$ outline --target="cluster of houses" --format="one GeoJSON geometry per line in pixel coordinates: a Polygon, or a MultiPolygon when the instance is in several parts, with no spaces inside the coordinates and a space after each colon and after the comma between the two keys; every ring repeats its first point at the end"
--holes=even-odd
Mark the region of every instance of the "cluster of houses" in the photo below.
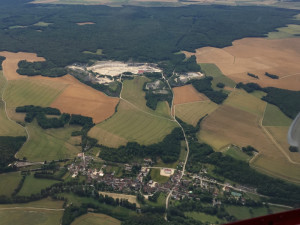
{"type": "MultiPolygon", "coordinates": [[[[217,199],[221,191],[227,194],[228,198],[233,198],[237,200],[246,201],[242,198],[242,194],[233,190],[230,185],[222,184],[222,189],[219,182],[204,175],[206,171],[203,171],[199,174],[191,174],[187,173],[183,178],[180,170],[174,170],[167,168],[163,169],[165,174],[169,174],[169,180],[165,183],[158,183],[152,180],[148,180],[147,176],[150,172],[152,161],[151,159],[144,159],[144,163],[136,176],[118,177],[116,176],[115,172],[105,172],[106,165],[104,165],[99,169],[93,169],[89,168],[89,164],[94,159],[90,156],[85,156],[84,153],[80,153],[77,160],[67,168],[74,178],[80,174],[87,177],[87,183],[91,183],[95,181],[102,183],[114,192],[131,194],[140,192],[141,191],[146,195],[151,195],[157,192],[161,192],[167,194],[171,192],[171,198],[175,200],[180,200],[184,198],[192,198],[197,200],[199,197],[189,188],[192,186],[211,193],[213,200],[212,205],[220,205],[221,201],[217,199]]],[[[133,166],[129,164],[122,164],[123,167],[123,171],[131,172],[133,166]]]]}

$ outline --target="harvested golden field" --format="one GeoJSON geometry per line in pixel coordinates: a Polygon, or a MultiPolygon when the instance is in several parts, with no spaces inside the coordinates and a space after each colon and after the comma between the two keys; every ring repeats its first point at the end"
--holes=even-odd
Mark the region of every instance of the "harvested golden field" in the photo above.
{"type": "Polygon", "coordinates": [[[218,105],[211,101],[207,100],[208,101],[194,102],[185,104],[177,105],[175,107],[176,116],[185,122],[190,124],[194,126],[196,126],[199,120],[200,119],[206,115],[211,113],[216,109],[218,108],[218,105]]]}
{"type": "Polygon", "coordinates": [[[251,162],[251,165],[259,170],[266,172],[271,175],[279,177],[296,182],[300,182],[299,169],[299,165],[288,161],[284,154],[277,147],[259,125],[260,118],[256,115],[228,105],[222,105],[204,120],[201,125],[201,130],[198,136],[199,139],[213,146],[217,151],[230,144],[235,144],[242,147],[245,146],[250,145],[259,150],[259,156],[251,162]]]}
{"type": "Polygon", "coordinates": [[[53,101],[51,107],[57,108],[64,112],[72,114],[80,114],[86,116],[92,117],[94,122],[98,123],[107,119],[115,113],[115,108],[119,101],[119,99],[110,97],[101,92],[94,89],[86,85],[81,83],[73,77],[69,75],[66,75],[67,77],[70,81],[69,85],[60,96],[53,101]]]}
{"type": "Polygon", "coordinates": [[[205,95],[200,93],[190,84],[191,85],[180,86],[182,87],[177,87],[173,88],[174,98],[174,105],[186,103],[192,102],[203,101],[208,99],[205,95]]]}
{"type": "Polygon", "coordinates": [[[103,93],[83,84],[70,75],[53,78],[38,76],[31,77],[19,75],[16,71],[18,67],[18,62],[25,59],[30,62],[35,61],[43,61],[44,59],[32,53],[20,53],[0,52],[0,54],[6,57],[3,63],[3,67],[4,75],[9,82],[4,94],[4,98],[8,105],[9,111],[13,111],[16,106],[26,105],[30,104],[44,106],[49,106],[57,108],[64,112],[72,114],[79,114],[92,117],[95,123],[98,123],[108,118],[114,114],[116,106],[119,100],[118,98],[114,98],[107,96],[103,93]]]}
{"type": "Polygon", "coordinates": [[[119,198],[120,199],[126,199],[131,203],[135,203],[139,208],[140,204],[137,201],[137,197],[134,195],[118,194],[118,193],[102,192],[100,190],[99,194],[101,194],[105,196],[106,195],[115,199],[119,198]]]}
{"type": "Polygon", "coordinates": [[[11,80],[20,79],[26,78],[26,76],[21,76],[15,71],[18,69],[18,65],[19,61],[23,60],[27,60],[29,62],[40,61],[44,61],[46,60],[42,57],[36,57],[38,56],[34,53],[29,53],[21,52],[15,53],[4,51],[2,52],[0,52],[0,56],[2,56],[6,57],[6,61],[5,59],[2,65],[3,67],[3,72],[7,80],[11,80]]]}
{"type": "Polygon", "coordinates": [[[184,52],[187,56],[196,55],[198,63],[214,63],[219,67],[223,74],[236,82],[254,82],[264,87],[270,86],[292,90],[300,90],[300,63],[299,65],[300,57],[300,38],[281,39],[271,40],[260,38],[245,38],[233,42],[233,46],[227,47],[220,49],[209,47],[200,48],[196,50],[196,53],[192,53],[184,52]],[[278,75],[281,79],[272,79],[264,75],[265,72],[278,75]],[[259,76],[259,79],[252,78],[246,74],[248,73],[252,73],[259,76]]]}

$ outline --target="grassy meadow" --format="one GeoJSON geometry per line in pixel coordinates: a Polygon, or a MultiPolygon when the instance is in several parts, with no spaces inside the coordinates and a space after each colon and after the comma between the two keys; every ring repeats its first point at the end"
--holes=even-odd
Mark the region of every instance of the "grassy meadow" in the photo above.
{"type": "Polygon", "coordinates": [[[166,183],[169,179],[169,177],[165,176],[161,176],[160,173],[160,169],[151,169],[151,170],[150,174],[153,181],[160,183],[166,183]]]}
{"type": "Polygon", "coordinates": [[[277,106],[267,103],[267,104],[264,116],[262,123],[263,126],[290,126],[292,120],[289,118],[282,112],[280,110],[277,106]]]}
{"type": "Polygon", "coordinates": [[[245,153],[239,148],[235,146],[234,146],[230,145],[232,146],[227,147],[225,151],[224,152],[225,154],[230,156],[238,160],[247,161],[247,162],[252,158],[249,156],[245,153]]]}
{"type": "Polygon", "coordinates": [[[118,220],[114,218],[104,214],[92,213],[88,213],[77,218],[70,224],[73,225],[100,225],[98,224],[105,225],[121,225],[121,221],[118,220]]]}
{"type": "Polygon", "coordinates": [[[185,216],[192,218],[198,221],[200,221],[206,223],[213,224],[217,224],[227,222],[225,221],[220,219],[216,216],[214,216],[200,212],[184,212],[185,216]]]}
{"type": "Polygon", "coordinates": [[[52,185],[53,184],[58,183],[59,181],[47,179],[42,179],[36,178],[35,179],[33,174],[26,176],[24,183],[21,189],[18,194],[20,196],[30,196],[31,194],[35,194],[40,193],[41,190],[52,185]]]}
{"type": "Polygon", "coordinates": [[[13,192],[17,187],[22,177],[20,173],[18,172],[10,172],[12,173],[8,173],[0,174],[0,195],[4,195],[8,196],[12,194],[13,192]]]}
{"type": "Polygon", "coordinates": [[[174,129],[177,125],[176,123],[166,118],[156,116],[139,110],[125,101],[121,101],[119,105],[116,113],[109,119],[97,125],[90,130],[89,135],[90,136],[98,139],[100,144],[104,143],[102,135],[103,133],[108,132],[106,135],[109,133],[116,135],[128,141],[135,141],[141,144],[147,145],[159,142],[174,129]]]}
{"type": "Polygon", "coordinates": [[[17,153],[17,157],[20,158],[26,157],[29,161],[46,161],[55,160],[67,158],[71,158],[77,155],[81,150],[81,146],[74,146],[80,142],[75,137],[71,137],[72,131],[79,130],[79,127],[67,126],[65,128],[51,129],[44,130],[38,125],[36,121],[31,122],[33,123],[27,124],[27,128],[29,132],[30,136],[29,140],[22,146],[21,150],[17,153]]]}

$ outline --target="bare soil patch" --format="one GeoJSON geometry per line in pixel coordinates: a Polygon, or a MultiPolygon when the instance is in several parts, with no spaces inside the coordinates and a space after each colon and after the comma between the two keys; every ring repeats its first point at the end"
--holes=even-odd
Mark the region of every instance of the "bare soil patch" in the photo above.
{"type": "Polygon", "coordinates": [[[12,80],[26,78],[26,76],[22,76],[17,73],[16,70],[18,69],[18,65],[19,61],[23,60],[27,60],[29,62],[41,61],[45,61],[46,60],[42,57],[38,57],[35,53],[31,53],[21,52],[15,53],[4,51],[2,52],[0,52],[0,55],[6,57],[6,60],[4,60],[3,65],[3,71],[5,76],[7,80],[12,80]]]}
{"type": "Polygon", "coordinates": [[[208,100],[208,98],[204,95],[198,92],[197,91],[192,85],[185,85],[185,86],[173,88],[174,96],[174,105],[180,104],[193,102],[200,101],[208,100]]]}
{"type": "Polygon", "coordinates": [[[87,25],[91,25],[96,23],[93,22],[82,22],[78,23],[75,23],[80,26],[87,25]]]}
{"type": "Polygon", "coordinates": [[[63,93],[51,104],[51,106],[59,109],[63,112],[74,114],[80,114],[86,116],[92,117],[95,123],[98,123],[108,118],[115,113],[115,108],[120,99],[107,96],[103,93],[81,83],[70,75],[65,75],[65,81],[70,80],[69,86],[65,89],[63,93]]]}
{"type": "Polygon", "coordinates": [[[220,49],[209,47],[201,48],[196,50],[196,53],[190,53],[184,52],[187,56],[196,55],[198,63],[213,63],[217,65],[224,74],[236,82],[253,82],[257,83],[263,87],[267,87],[269,86],[292,90],[300,90],[300,38],[270,40],[262,38],[246,38],[232,42],[233,46],[220,49]],[[263,75],[267,72],[278,75],[281,79],[275,80],[263,75]],[[249,72],[258,75],[259,79],[252,78],[246,74],[249,72]]]}

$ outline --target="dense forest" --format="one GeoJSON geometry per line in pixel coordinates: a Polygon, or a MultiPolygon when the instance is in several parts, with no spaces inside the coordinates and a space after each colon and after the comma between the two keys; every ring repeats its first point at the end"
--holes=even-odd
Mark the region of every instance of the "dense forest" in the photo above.
{"type": "Polygon", "coordinates": [[[16,152],[20,149],[26,140],[26,137],[21,136],[17,137],[0,136],[0,173],[3,172],[8,172],[12,169],[11,167],[7,167],[10,163],[16,160],[14,156],[15,156],[16,152]]]}
{"type": "Polygon", "coordinates": [[[2,63],[5,59],[5,57],[1,56],[0,57],[0,70],[2,70],[2,63]]]}
{"type": "MultiPolygon", "coordinates": [[[[175,71],[180,72],[199,69],[193,61],[183,62],[183,54],[174,54],[182,50],[193,51],[197,48],[207,46],[222,47],[231,45],[232,41],[245,37],[257,37],[262,36],[278,27],[291,23],[298,23],[292,18],[298,11],[268,7],[254,7],[206,6],[166,7],[136,7],[132,6],[116,7],[80,5],[50,5],[28,4],[29,0],[2,0],[0,10],[0,50],[34,52],[46,58],[50,77],[57,68],[61,68],[74,62],[87,62],[91,59],[113,59],[126,61],[130,59],[137,61],[158,62],[171,72],[175,71]],[[96,52],[97,49],[102,49],[102,55],[84,53],[84,51],[96,52]],[[94,24],[79,26],[77,22],[93,22],[94,24]],[[42,26],[34,25],[39,22],[45,22],[49,26],[42,26]]],[[[59,70],[57,74],[61,74],[65,71],[59,70]]]]}

